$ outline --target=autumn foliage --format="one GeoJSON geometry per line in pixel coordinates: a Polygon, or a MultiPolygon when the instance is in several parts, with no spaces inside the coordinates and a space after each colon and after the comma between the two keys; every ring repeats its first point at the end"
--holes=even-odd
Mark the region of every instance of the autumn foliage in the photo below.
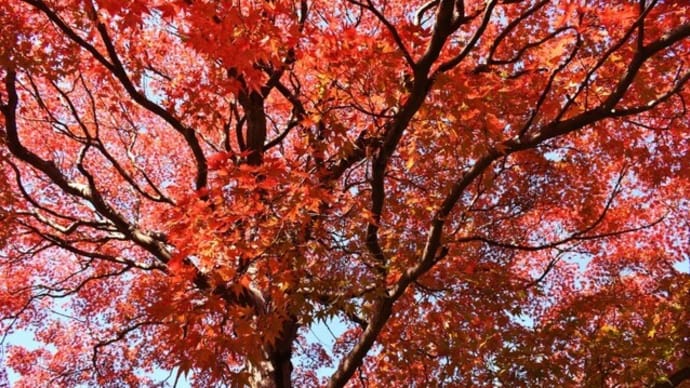
{"type": "Polygon", "coordinates": [[[393,0],[0,0],[0,377],[16,387],[141,386],[167,385],[281,387],[454,387],[487,386],[521,387],[688,386],[690,379],[690,117],[690,5],[687,1],[393,0]]]}

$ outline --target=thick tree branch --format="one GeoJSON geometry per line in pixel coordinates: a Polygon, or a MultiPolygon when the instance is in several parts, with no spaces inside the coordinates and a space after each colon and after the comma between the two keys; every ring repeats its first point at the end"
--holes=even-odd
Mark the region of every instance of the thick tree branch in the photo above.
{"type": "Polygon", "coordinates": [[[661,381],[656,382],[652,387],[655,388],[672,388],[679,387],[682,383],[686,381],[690,381],[690,366],[688,366],[678,370],[672,374],[661,381]]]}
{"type": "Polygon", "coordinates": [[[387,296],[379,301],[370,319],[370,324],[360,337],[359,341],[355,346],[341,361],[338,368],[330,380],[329,388],[342,387],[354,373],[375,341],[391,314],[393,305],[414,281],[427,272],[446,254],[445,250],[440,251],[444,225],[461,196],[473,181],[479,176],[496,160],[505,155],[535,147],[547,140],[568,134],[599,121],[612,117],[612,110],[624,95],[644,62],[656,53],[690,35],[690,24],[685,24],[673,30],[657,41],[651,43],[635,55],[626,73],[618,82],[612,94],[598,107],[563,121],[555,121],[543,127],[541,131],[526,139],[518,137],[504,141],[501,146],[490,150],[483,156],[478,158],[474,165],[452,186],[449,193],[433,217],[425,246],[417,265],[407,270],[389,291],[387,296]]]}
{"type": "Polygon", "coordinates": [[[238,99],[245,112],[246,122],[246,147],[249,154],[246,159],[250,165],[260,165],[262,161],[267,132],[267,126],[266,115],[264,105],[264,98],[259,92],[253,91],[243,91],[239,94],[238,99]]]}
{"type": "Polygon", "coordinates": [[[8,148],[14,156],[42,172],[66,193],[90,202],[98,212],[112,222],[119,232],[155,256],[162,262],[167,262],[171,256],[164,244],[154,239],[147,233],[132,225],[120,214],[107,204],[95,187],[95,183],[86,170],[81,169],[89,181],[89,187],[71,181],[66,178],[54,163],[43,159],[23,146],[18,135],[16,113],[18,105],[18,97],[16,87],[16,74],[14,70],[8,70],[5,82],[9,102],[3,106],[2,111],[5,117],[6,134],[8,148]]]}
{"type": "Polygon", "coordinates": [[[492,0],[487,4],[482,21],[470,40],[460,53],[451,59],[441,64],[436,71],[435,74],[446,72],[461,63],[474,48],[478,41],[485,31],[491,18],[493,9],[497,4],[498,0],[492,0]]]}

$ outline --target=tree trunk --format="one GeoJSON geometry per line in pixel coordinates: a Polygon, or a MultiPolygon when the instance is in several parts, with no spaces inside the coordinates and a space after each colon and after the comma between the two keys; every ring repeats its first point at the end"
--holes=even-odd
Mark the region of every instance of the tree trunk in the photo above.
{"type": "MultiPolygon", "coordinates": [[[[268,346],[264,351],[265,359],[259,363],[250,365],[250,387],[255,388],[291,388],[292,362],[292,344],[296,337],[298,326],[294,317],[289,317],[284,324],[278,340],[273,346],[268,346]]],[[[259,92],[247,90],[239,93],[238,100],[245,110],[246,120],[246,149],[249,153],[247,160],[247,164],[257,166],[262,163],[264,147],[266,139],[266,116],[264,108],[264,97],[259,92]]]]}
{"type": "Polygon", "coordinates": [[[251,364],[249,368],[250,372],[250,387],[255,388],[291,388],[292,359],[292,345],[297,335],[298,326],[295,320],[291,318],[284,323],[282,334],[274,346],[264,352],[266,359],[257,364],[251,364]]]}

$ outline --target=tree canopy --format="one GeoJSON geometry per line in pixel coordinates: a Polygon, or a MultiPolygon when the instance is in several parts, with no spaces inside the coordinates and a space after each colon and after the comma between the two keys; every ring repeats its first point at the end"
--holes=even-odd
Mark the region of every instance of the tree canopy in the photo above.
{"type": "Polygon", "coordinates": [[[690,4],[686,1],[408,0],[0,0],[0,182],[0,305],[1,361],[16,377],[15,386],[152,386],[162,382],[173,386],[185,379],[195,386],[309,387],[634,386],[677,387],[690,381],[690,117],[686,103],[690,98],[690,4]],[[31,333],[39,347],[12,342],[15,333],[31,333]],[[313,331],[332,327],[333,342],[314,339],[313,331]]]}

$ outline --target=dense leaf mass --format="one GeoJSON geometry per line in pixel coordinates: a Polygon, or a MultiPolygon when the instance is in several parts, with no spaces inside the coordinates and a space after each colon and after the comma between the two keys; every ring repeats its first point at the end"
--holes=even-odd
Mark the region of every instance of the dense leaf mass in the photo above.
{"type": "Polygon", "coordinates": [[[687,1],[407,0],[0,0],[0,330],[2,337],[0,381],[17,386],[149,386],[187,382],[195,386],[307,387],[630,386],[687,386],[690,375],[690,113],[690,5],[687,1]]]}

